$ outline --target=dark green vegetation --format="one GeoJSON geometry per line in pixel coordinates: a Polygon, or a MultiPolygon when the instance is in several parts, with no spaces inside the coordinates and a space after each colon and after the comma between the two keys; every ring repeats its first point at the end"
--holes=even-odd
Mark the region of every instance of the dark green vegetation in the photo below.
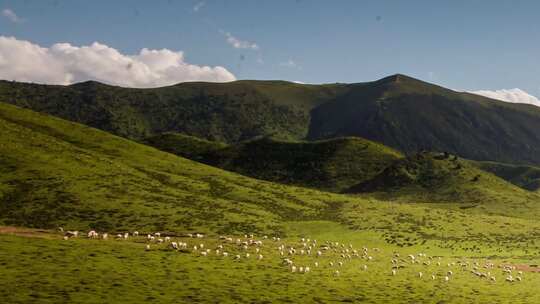
{"type": "Polygon", "coordinates": [[[373,82],[350,84],[304,85],[278,81],[239,81],[228,83],[187,83],[156,89],[132,89],[109,86],[94,82],[87,82],[65,87],[0,81],[0,100],[102,129],[127,138],[141,141],[148,137],[167,132],[178,132],[206,139],[232,143],[264,136],[271,136],[283,139],[323,139],[347,136],[357,136],[378,142],[406,153],[416,152],[423,149],[434,151],[447,151],[469,159],[528,164],[540,164],[540,134],[534,130],[540,129],[540,108],[530,105],[506,103],[471,94],[456,92],[402,75],[395,75],[373,82]]]}
{"type": "Polygon", "coordinates": [[[378,199],[389,200],[397,200],[405,202],[423,202],[459,204],[461,209],[469,209],[469,212],[492,213],[504,214],[505,210],[513,210],[507,212],[524,217],[530,217],[540,206],[540,197],[536,194],[520,188],[496,176],[479,169],[469,161],[461,159],[454,155],[444,153],[422,152],[403,159],[396,160],[379,174],[371,179],[360,183],[347,190],[348,193],[373,193],[378,199]]]}
{"type": "Polygon", "coordinates": [[[205,156],[214,151],[226,148],[227,144],[220,142],[210,141],[192,136],[176,133],[161,133],[161,134],[144,139],[144,143],[157,149],[190,159],[204,162],[205,156]]]}
{"type": "Polygon", "coordinates": [[[540,187],[540,168],[535,166],[516,165],[484,161],[477,161],[471,163],[481,169],[496,175],[524,189],[531,191],[537,191],[540,187]]]}
{"type": "Polygon", "coordinates": [[[400,153],[383,145],[359,138],[341,138],[329,140],[309,142],[285,141],[269,138],[263,138],[240,143],[227,146],[221,143],[211,142],[180,134],[166,134],[147,139],[147,143],[159,149],[224,169],[260,179],[287,184],[303,186],[336,192],[339,192],[359,182],[369,179],[380,172],[393,161],[402,157],[400,153]]]}
{"type": "Polygon", "coordinates": [[[279,81],[238,81],[230,83],[184,83],[167,87],[152,89],[133,89],[111,86],[91,81],[68,86],[51,86],[0,81],[0,102],[7,102],[101,129],[127,138],[139,140],[165,132],[180,132],[202,138],[219,141],[232,142],[249,139],[264,134],[273,134],[286,138],[300,138],[306,136],[309,123],[309,111],[316,106],[329,100],[342,92],[346,85],[336,85],[311,86],[279,81]]]}

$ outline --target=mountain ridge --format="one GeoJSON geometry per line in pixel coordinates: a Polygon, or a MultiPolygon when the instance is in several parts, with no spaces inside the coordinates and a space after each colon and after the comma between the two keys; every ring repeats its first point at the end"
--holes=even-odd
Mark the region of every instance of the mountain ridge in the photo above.
{"type": "Polygon", "coordinates": [[[110,86],[94,82],[79,83],[69,86],[51,86],[2,81],[0,85],[0,101],[46,113],[101,129],[123,137],[139,141],[167,132],[181,133],[213,141],[236,143],[263,136],[270,136],[285,140],[317,140],[341,137],[355,136],[378,142],[407,154],[423,150],[446,151],[468,159],[530,165],[540,165],[540,136],[534,131],[540,128],[540,108],[531,105],[507,103],[468,93],[458,92],[401,74],[395,74],[375,81],[347,84],[306,85],[274,80],[266,81],[241,80],[227,83],[214,83],[194,82],[152,89],[133,89],[110,86]]]}

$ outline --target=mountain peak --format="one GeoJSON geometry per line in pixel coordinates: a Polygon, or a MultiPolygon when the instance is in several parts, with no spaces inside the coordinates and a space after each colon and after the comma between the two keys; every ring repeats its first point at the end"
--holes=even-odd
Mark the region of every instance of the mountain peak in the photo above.
{"type": "Polygon", "coordinates": [[[387,83],[395,83],[412,82],[410,81],[417,82],[421,82],[421,80],[402,74],[397,73],[383,78],[376,81],[376,82],[387,83]]]}

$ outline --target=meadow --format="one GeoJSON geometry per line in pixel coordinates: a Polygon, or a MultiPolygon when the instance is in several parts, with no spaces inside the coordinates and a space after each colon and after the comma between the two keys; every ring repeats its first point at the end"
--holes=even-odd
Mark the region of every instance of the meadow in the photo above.
{"type": "MultiPolygon", "coordinates": [[[[468,167],[431,188],[440,197],[455,183],[461,197],[472,197],[478,192],[483,199],[472,207],[462,201],[430,200],[433,196],[412,195],[415,188],[405,183],[393,193],[340,194],[258,180],[212,167],[146,146],[82,125],[0,103],[0,287],[1,303],[129,303],[139,302],[266,303],[284,302],[443,303],[539,303],[535,288],[540,282],[540,274],[533,272],[540,261],[538,209],[535,195],[484,172],[477,183],[470,187],[461,182],[480,174],[468,167]],[[169,242],[148,241],[145,235],[157,233],[189,244],[185,250],[174,250],[169,242]],[[318,241],[310,255],[284,252],[282,257],[277,247],[303,249],[302,238],[318,241]],[[220,240],[220,235],[247,242],[250,234],[263,243],[258,254],[254,248],[220,240]],[[286,257],[299,267],[310,266],[310,273],[299,273],[283,262],[286,257]],[[80,236],[64,240],[59,228],[82,231],[80,236]],[[522,277],[521,281],[507,282],[508,273],[503,273],[503,265],[515,266],[510,275],[522,277]],[[86,232],[110,233],[108,240],[86,238],[86,232]],[[316,258],[316,253],[326,242],[340,243],[316,258]],[[120,240],[115,235],[139,231],[141,236],[120,240]],[[472,274],[476,262],[479,272],[495,277],[495,281],[472,274]],[[187,238],[188,232],[205,234],[203,239],[187,238]],[[230,254],[226,257],[214,251],[223,245],[230,254]],[[204,256],[194,246],[212,250],[204,256]],[[342,252],[346,249],[357,250],[360,256],[342,252]],[[372,260],[363,258],[364,246],[372,260]],[[412,264],[409,254],[422,262],[412,264]]],[[[432,168],[444,171],[446,167],[438,165],[432,168]]],[[[423,182],[423,173],[414,178],[423,182]]]]}

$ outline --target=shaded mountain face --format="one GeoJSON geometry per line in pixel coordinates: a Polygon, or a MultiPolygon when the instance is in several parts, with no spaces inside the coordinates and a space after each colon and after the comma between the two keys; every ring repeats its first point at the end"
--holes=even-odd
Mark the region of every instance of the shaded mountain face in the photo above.
{"type": "Polygon", "coordinates": [[[264,136],[286,139],[303,139],[314,140],[350,136],[356,136],[379,142],[405,153],[412,153],[421,150],[446,151],[471,159],[526,164],[540,164],[540,120],[540,108],[530,105],[506,103],[467,93],[456,92],[402,75],[395,75],[373,82],[352,84],[304,85],[278,81],[239,81],[228,83],[185,83],[173,86],[153,89],[132,89],[109,86],[94,82],[89,82],[68,86],[50,86],[0,81],[0,100],[99,128],[131,139],[140,140],[166,132],[178,132],[210,140],[234,143],[264,136]]]}
{"type": "Polygon", "coordinates": [[[184,157],[248,176],[279,183],[308,187],[330,191],[339,192],[355,184],[373,177],[394,161],[402,157],[400,153],[383,145],[367,140],[359,138],[340,138],[328,140],[311,142],[285,141],[268,138],[263,138],[226,146],[222,143],[211,142],[180,134],[167,133],[149,138],[144,142],[159,149],[184,157]]]}
{"type": "Polygon", "coordinates": [[[466,93],[460,93],[425,83],[403,76],[394,76],[366,85],[358,85],[344,96],[320,106],[312,111],[308,139],[315,139],[354,135],[374,140],[407,153],[423,150],[446,151],[471,159],[486,160],[496,160],[506,162],[539,163],[540,159],[540,134],[534,131],[540,127],[540,108],[522,104],[511,104],[493,100],[466,93]]]}

